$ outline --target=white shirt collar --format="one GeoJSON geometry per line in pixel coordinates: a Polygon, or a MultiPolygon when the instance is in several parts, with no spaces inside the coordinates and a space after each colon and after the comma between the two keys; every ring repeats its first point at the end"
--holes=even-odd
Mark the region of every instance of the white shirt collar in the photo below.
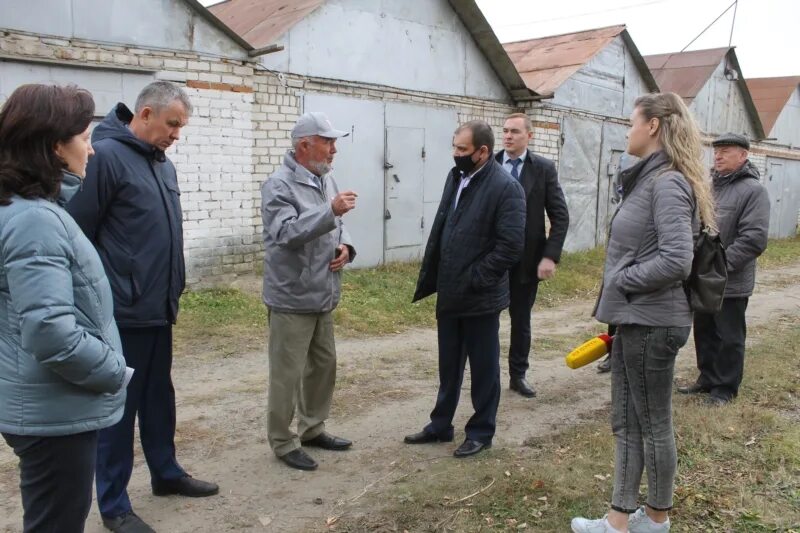
{"type": "MultiPolygon", "coordinates": [[[[503,155],[503,164],[505,165],[510,163],[508,162],[512,160],[512,158],[508,153],[508,152],[504,150],[503,155]]],[[[527,158],[528,151],[526,147],[525,151],[517,158],[519,159],[524,163],[527,158]]]]}

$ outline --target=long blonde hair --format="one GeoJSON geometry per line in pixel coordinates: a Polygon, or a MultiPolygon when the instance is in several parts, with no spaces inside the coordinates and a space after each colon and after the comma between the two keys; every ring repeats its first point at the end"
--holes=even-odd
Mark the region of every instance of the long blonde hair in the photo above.
{"type": "Polygon", "coordinates": [[[637,98],[634,104],[648,121],[654,118],[659,119],[659,142],[672,163],[670,167],[683,174],[693,191],[698,207],[700,219],[705,226],[716,231],[715,208],[707,171],[704,161],[700,131],[694,118],[681,97],[674,93],[650,93],[637,98]]]}

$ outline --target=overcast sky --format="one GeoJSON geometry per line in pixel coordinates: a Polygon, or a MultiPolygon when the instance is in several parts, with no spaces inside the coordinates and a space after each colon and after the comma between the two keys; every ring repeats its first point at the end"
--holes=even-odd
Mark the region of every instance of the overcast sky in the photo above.
{"type": "MultiPolygon", "coordinates": [[[[618,24],[625,24],[642,55],[680,51],[731,4],[732,0],[542,0],[476,0],[501,41],[505,42],[559,34],[618,24]]],[[[732,41],[744,75],[751,78],[759,77],[800,75],[800,0],[739,0],[737,9],[732,41]]],[[[693,50],[728,46],[734,10],[730,10],[688,49],[693,50]]],[[[200,0],[205,5],[213,4],[220,0],[200,0]]],[[[425,0],[406,0],[424,5],[425,0]]]]}
{"type": "MultiPolygon", "coordinates": [[[[680,51],[731,4],[732,0],[583,0],[476,0],[501,41],[505,42],[565,33],[625,23],[640,52],[645,55],[680,51]]],[[[800,0],[739,0],[737,9],[732,41],[745,78],[800,75],[800,0]]],[[[734,10],[731,9],[687,50],[694,50],[728,46],[734,10]]]]}

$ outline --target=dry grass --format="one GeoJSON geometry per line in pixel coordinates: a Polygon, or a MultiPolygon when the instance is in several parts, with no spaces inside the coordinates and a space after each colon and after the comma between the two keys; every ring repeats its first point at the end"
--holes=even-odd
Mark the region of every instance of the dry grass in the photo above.
{"type": "MultiPolygon", "coordinates": [[[[800,399],[800,371],[795,350],[800,344],[800,318],[786,317],[753,331],[754,341],[749,351],[745,379],[739,400],[728,406],[712,410],[692,398],[675,398],[676,433],[679,450],[679,468],[673,524],[673,531],[745,532],[800,531],[800,399]]],[[[374,504],[384,510],[377,514],[344,516],[335,530],[352,532],[371,531],[567,531],[570,518],[577,515],[600,516],[607,510],[612,486],[613,444],[606,418],[602,412],[589,417],[585,423],[554,436],[531,440],[518,450],[492,450],[470,461],[456,461],[445,459],[429,463],[398,482],[374,504]],[[454,501],[485,488],[493,480],[491,488],[455,505],[454,501]]]]}

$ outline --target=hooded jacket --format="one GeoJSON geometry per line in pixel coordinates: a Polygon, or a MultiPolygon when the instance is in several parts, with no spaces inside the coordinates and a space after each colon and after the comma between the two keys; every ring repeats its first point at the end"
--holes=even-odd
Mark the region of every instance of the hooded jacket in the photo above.
{"type": "Polygon", "coordinates": [[[721,240],[726,249],[728,277],[725,293],[725,298],[743,298],[752,295],[755,282],[756,260],[767,247],[770,215],[770,204],[766,188],[759,181],[759,173],[755,166],[748,160],[740,169],[726,176],[721,176],[716,172],[712,172],[714,197],[716,202],[717,222],[721,240]]]}
{"type": "Polygon", "coordinates": [[[331,174],[318,178],[296,162],[293,152],[285,154],[283,165],[262,185],[262,210],[265,257],[263,285],[263,301],[271,310],[289,313],[320,313],[332,311],[338,305],[340,298],[341,272],[331,272],[328,265],[335,257],[336,248],[341,244],[348,245],[350,262],[354,259],[356,252],[341,218],[334,215],[330,201],[338,194],[338,188],[331,174]]]}
{"type": "Polygon", "coordinates": [[[43,199],[25,199],[13,195],[10,206],[0,206],[0,432],[18,435],[54,436],[80,433],[109,427],[121,419],[125,401],[124,379],[125,365],[119,334],[114,320],[112,294],[102,265],[95,250],[75,222],[60,205],[78,190],[80,180],[76,175],[64,174],[59,204],[43,199]]]}
{"type": "Polygon", "coordinates": [[[105,268],[114,296],[115,316],[120,328],[161,326],[174,323],[177,317],[179,298],[185,286],[185,274],[180,196],[175,168],[162,151],[136,137],[128,127],[134,115],[120,102],[93,131],[92,138],[95,155],[89,161],[82,193],[74,197],[66,208],[96,248],[105,268]]]}

